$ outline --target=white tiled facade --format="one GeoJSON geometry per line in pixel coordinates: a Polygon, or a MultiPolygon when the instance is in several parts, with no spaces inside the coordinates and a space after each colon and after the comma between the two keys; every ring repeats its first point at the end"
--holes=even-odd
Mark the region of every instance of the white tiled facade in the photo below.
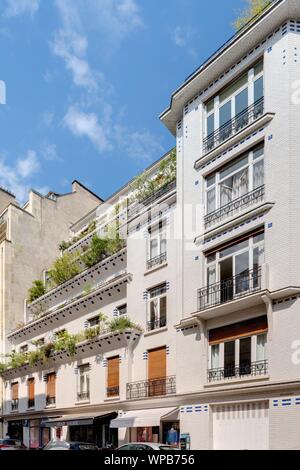
{"type": "MultiPolygon", "coordinates": [[[[188,437],[191,449],[300,449],[300,267],[299,234],[300,166],[299,159],[300,135],[298,129],[300,118],[299,90],[300,76],[300,6],[298,1],[282,0],[273,3],[254,24],[239,33],[186,81],[173,95],[170,107],[160,117],[176,138],[177,164],[176,190],[172,184],[161,196],[128,218],[122,229],[127,239],[126,248],[57,289],[27,308],[28,321],[33,308],[52,308],[46,315],[9,335],[8,340],[18,349],[25,344],[34,349],[31,341],[43,337],[48,341],[54,333],[64,328],[73,334],[85,330],[87,321],[101,312],[112,320],[120,307],[126,305],[128,318],[143,328],[107,334],[78,345],[74,358],[62,353],[36,368],[25,367],[5,372],[4,423],[22,421],[24,443],[36,442],[49,428],[53,437],[58,427],[68,439],[75,428],[95,425],[95,418],[99,419],[98,445],[117,440],[119,445],[138,439],[141,431],[165,441],[167,429],[177,425],[182,437],[188,437]],[[215,111],[215,136],[221,124],[218,113],[219,98],[229,85],[247,74],[248,110],[223,127],[213,146],[205,147],[207,106],[214,97],[215,111]],[[166,366],[161,393],[150,393],[153,383],[149,377],[149,356],[156,348],[165,348],[166,366]],[[148,331],[151,288],[166,298],[166,320],[148,331]],[[150,234],[158,232],[159,223],[167,235],[166,249],[160,251],[164,256],[153,266],[149,265],[150,234]],[[115,420],[131,414],[141,415],[151,408],[159,418],[139,426],[117,427],[115,420]],[[107,396],[107,372],[109,359],[119,359],[119,393],[111,397],[107,396]],[[207,214],[206,188],[211,177],[216,177],[220,204],[207,214]],[[85,400],[78,400],[78,383],[81,365],[88,365],[89,395],[85,400]],[[56,372],[56,404],[46,406],[45,375],[56,372]],[[28,410],[28,378],[35,378],[35,407],[28,410]],[[19,402],[17,410],[11,410],[11,384],[19,382],[19,402]],[[255,103],[255,80],[263,75],[263,102],[255,103]],[[259,160],[263,161],[264,175],[256,165],[259,160]],[[261,70],[257,73],[257,64],[263,64],[261,70]],[[86,284],[91,288],[84,293],[86,284]]],[[[99,230],[103,225],[102,219],[108,209],[104,203],[72,227],[75,232],[80,232],[87,220],[97,220],[99,230]]],[[[113,207],[131,192],[129,184],[106,202],[113,207]]],[[[149,178],[158,170],[158,162],[148,170],[149,178]]],[[[239,96],[231,106],[239,107],[239,96]]],[[[221,104],[228,102],[230,92],[221,104]]]]}

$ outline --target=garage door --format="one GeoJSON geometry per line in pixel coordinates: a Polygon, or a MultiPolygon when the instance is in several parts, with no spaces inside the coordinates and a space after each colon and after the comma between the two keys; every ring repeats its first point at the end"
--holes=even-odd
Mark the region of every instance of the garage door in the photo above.
{"type": "Polygon", "coordinates": [[[249,403],[245,404],[239,404],[219,406],[213,408],[213,448],[216,450],[268,450],[269,446],[269,408],[268,403],[249,403]]]}

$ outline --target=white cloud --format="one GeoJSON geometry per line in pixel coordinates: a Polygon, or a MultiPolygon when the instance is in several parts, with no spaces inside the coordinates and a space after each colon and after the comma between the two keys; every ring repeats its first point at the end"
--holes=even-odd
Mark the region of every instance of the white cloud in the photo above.
{"type": "Polygon", "coordinates": [[[185,27],[181,26],[176,26],[172,32],[171,33],[171,38],[174,44],[179,47],[182,48],[186,49],[186,50],[190,55],[195,56],[196,54],[196,50],[193,44],[194,44],[195,40],[196,32],[195,30],[188,26],[185,27]]]}
{"type": "Polygon", "coordinates": [[[46,141],[42,144],[40,152],[43,158],[48,161],[61,161],[61,159],[58,154],[56,145],[54,144],[49,143],[46,141]]]}
{"type": "Polygon", "coordinates": [[[18,160],[15,165],[10,165],[6,163],[5,157],[0,157],[0,185],[8,189],[16,195],[17,200],[23,203],[26,199],[30,188],[30,179],[40,168],[38,160],[36,154],[33,150],[29,150],[24,158],[18,160]]]}
{"type": "Polygon", "coordinates": [[[17,161],[17,171],[19,175],[23,178],[27,178],[30,177],[39,170],[40,166],[37,157],[36,152],[30,149],[27,153],[26,157],[17,161]]]}
{"type": "Polygon", "coordinates": [[[145,130],[140,132],[138,131],[131,132],[130,130],[125,127],[119,126],[115,126],[114,133],[114,139],[117,143],[118,147],[127,155],[131,158],[136,160],[147,161],[152,161],[159,158],[163,151],[163,148],[160,142],[149,131],[145,130]]]}
{"type": "Polygon", "coordinates": [[[7,17],[14,17],[19,16],[25,14],[29,14],[30,16],[34,16],[34,14],[38,11],[40,4],[40,0],[5,0],[6,6],[4,12],[4,16],[7,17]]]}
{"type": "Polygon", "coordinates": [[[51,127],[53,123],[55,115],[54,112],[48,111],[47,111],[42,114],[42,120],[45,126],[47,127],[51,127]]]}
{"type": "Polygon", "coordinates": [[[99,123],[98,116],[94,113],[89,113],[81,111],[74,106],[69,108],[69,109],[64,118],[64,123],[67,127],[75,136],[80,137],[87,137],[93,144],[99,152],[103,152],[111,149],[111,145],[109,142],[103,125],[99,123]]]}

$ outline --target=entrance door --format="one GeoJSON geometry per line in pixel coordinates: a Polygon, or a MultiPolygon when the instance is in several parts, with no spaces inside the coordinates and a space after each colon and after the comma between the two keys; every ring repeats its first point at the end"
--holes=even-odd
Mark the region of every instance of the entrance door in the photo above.
{"type": "Polygon", "coordinates": [[[269,446],[269,408],[268,403],[249,403],[245,404],[238,404],[218,406],[213,410],[213,446],[214,450],[268,450],[269,446]]]}
{"type": "Polygon", "coordinates": [[[166,366],[166,346],[148,351],[148,378],[149,396],[157,396],[166,394],[166,373],[167,375],[166,366]]]}

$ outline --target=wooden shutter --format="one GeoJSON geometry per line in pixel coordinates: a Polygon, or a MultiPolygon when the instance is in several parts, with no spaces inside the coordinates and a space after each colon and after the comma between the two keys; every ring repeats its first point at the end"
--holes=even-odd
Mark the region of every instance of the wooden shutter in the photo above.
{"type": "Polygon", "coordinates": [[[166,347],[162,347],[152,350],[148,351],[148,378],[149,380],[153,379],[166,377],[166,347]]]}
{"type": "Polygon", "coordinates": [[[29,379],[28,380],[28,396],[29,400],[34,400],[35,396],[35,379],[33,378],[29,379]]]}
{"type": "Polygon", "coordinates": [[[11,387],[12,389],[12,400],[18,400],[19,392],[19,383],[17,382],[18,383],[13,383],[11,387]]]}
{"type": "Polygon", "coordinates": [[[55,390],[56,378],[56,374],[54,373],[52,373],[47,375],[47,392],[46,390],[47,396],[48,396],[52,398],[55,397],[55,390]]]}
{"type": "Polygon", "coordinates": [[[108,370],[107,383],[107,387],[119,387],[119,356],[117,356],[112,358],[108,358],[108,370]]]}
{"type": "Polygon", "coordinates": [[[264,333],[268,331],[268,325],[267,316],[263,316],[261,317],[252,319],[247,321],[234,324],[215,329],[209,331],[209,344],[217,344],[225,341],[234,340],[241,337],[252,336],[257,334],[264,333]]]}

